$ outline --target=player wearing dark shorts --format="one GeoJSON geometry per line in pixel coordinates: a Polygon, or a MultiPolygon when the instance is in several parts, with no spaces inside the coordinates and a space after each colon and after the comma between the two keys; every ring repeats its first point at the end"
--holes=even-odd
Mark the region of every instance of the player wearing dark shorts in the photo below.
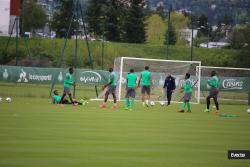
{"type": "Polygon", "coordinates": [[[211,77],[207,82],[208,87],[210,88],[209,93],[209,94],[206,99],[207,104],[207,108],[203,111],[205,112],[209,112],[210,111],[209,107],[210,109],[210,99],[213,98],[214,100],[214,101],[216,108],[216,113],[219,113],[219,105],[218,101],[219,87],[220,84],[219,79],[216,75],[216,72],[214,71],[211,72],[211,77]]]}
{"type": "Polygon", "coordinates": [[[71,66],[69,69],[69,73],[66,74],[66,77],[64,81],[64,91],[62,96],[61,99],[60,103],[61,103],[63,102],[66,95],[68,95],[72,104],[75,104],[72,98],[71,89],[71,88],[75,83],[73,81],[73,76],[72,76],[74,72],[73,68],[71,66]]]}
{"type": "Polygon", "coordinates": [[[114,104],[112,108],[115,109],[117,108],[116,92],[117,80],[117,75],[113,70],[113,68],[110,68],[109,70],[110,74],[109,79],[109,83],[103,86],[103,91],[107,86],[108,88],[105,94],[104,103],[99,107],[104,108],[108,107],[107,106],[107,103],[106,105],[108,98],[109,94],[112,94],[114,100],[114,104]]]}
{"type": "Polygon", "coordinates": [[[152,82],[151,73],[148,66],[146,66],[144,71],[142,71],[139,79],[138,86],[139,87],[141,86],[142,103],[143,106],[145,106],[145,94],[147,94],[146,105],[149,106],[150,95],[151,91],[152,82]]]}
{"type": "Polygon", "coordinates": [[[133,69],[130,69],[130,73],[127,74],[126,78],[127,82],[126,89],[126,97],[125,95],[126,101],[126,105],[125,109],[127,110],[130,109],[128,110],[133,110],[134,106],[134,101],[136,93],[135,89],[136,87],[137,76],[136,72],[135,74],[133,69]]]}
{"type": "MultiPolygon", "coordinates": [[[[54,90],[53,94],[54,92],[54,94],[52,98],[52,103],[55,104],[73,104],[70,102],[66,99],[65,98],[62,102],[61,99],[61,97],[58,92],[57,90],[54,90]]],[[[74,100],[74,104],[77,105],[75,104],[79,105],[83,105],[82,104],[81,102],[78,102],[74,100]]]]}
{"type": "Polygon", "coordinates": [[[183,86],[184,94],[182,108],[179,112],[184,112],[187,105],[188,112],[191,112],[191,107],[190,102],[192,95],[192,83],[190,79],[190,74],[188,73],[186,73],[185,78],[184,84],[183,86]]]}
{"type": "Polygon", "coordinates": [[[163,88],[165,92],[165,100],[167,100],[167,105],[170,105],[172,94],[176,87],[175,82],[175,78],[169,73],[166,78],[165,81],[163,88]]]}

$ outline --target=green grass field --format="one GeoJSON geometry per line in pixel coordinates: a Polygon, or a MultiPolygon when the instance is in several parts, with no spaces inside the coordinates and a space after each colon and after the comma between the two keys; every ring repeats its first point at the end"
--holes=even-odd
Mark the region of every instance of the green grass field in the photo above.
{"type": "Polygon", "coordinates": [[[227,151],[231,149],[242,150],[250,150],[250,135],[249,131],[250,123],[250,114],[245,113],[248,106],[244,105],[221,105],[221,112],[240,115],[236,118],[226,118],[217,116],[211,113],[203,113],[204,105],[192,105],[192,113],[180,113],[176,112],[179,108],[181,104],[174,104],[168,107],[162,107],[158,104],[154,107],[146,108],[142,108],[140,103],[136,103],[136,107],[133,112],[124,110],[124,103],[119,103],[119,110],[105,109],[99,109],[98,106],[101,102],[91,102],[86,106],[74,106],[68,105],[60,106],[50,104],[49,99],[36,97],[12,97],[13,103],[0,102],[0,167],[80,167],[84,166],[99,167],[167,167],[165,166],[178,167],[182,166],[189,167],[221,167],[250,166],[250,160],[227,160],[227,151]]]}

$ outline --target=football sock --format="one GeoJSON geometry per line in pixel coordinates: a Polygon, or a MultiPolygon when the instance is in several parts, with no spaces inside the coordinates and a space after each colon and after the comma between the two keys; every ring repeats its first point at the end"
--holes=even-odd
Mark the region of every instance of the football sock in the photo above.
{"type": "Polygon", "coordinates": [[[129,98],[126,98],[126,108],[130,107],[129,106],[129,98]]]}
{"type": "Polygon", "coordinates": [[[134,98],[131,98],[130,103],[130,108],[133,109],[134,107],[134,98]]]}
{"type": "Polygon", "coordinates": [[[182,106],[182,110],[185,110],[186,106],[186,102],[183,102],[182,106]]]}
{"type": "Polygon", "coordinates": [[[187,102],[188,113],[189,112],[191,111],[191,107],[190,102],[187,102]]]}

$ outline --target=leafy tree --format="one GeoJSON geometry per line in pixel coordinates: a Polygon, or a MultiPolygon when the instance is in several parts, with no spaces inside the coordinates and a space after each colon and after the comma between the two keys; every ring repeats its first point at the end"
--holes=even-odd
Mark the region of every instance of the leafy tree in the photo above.
{"type": "Polygon", "coordinates": [[[203,36],[207,36],[210,31],[210,28],[208,23],[208,19],[206,15],[204,14],[203,14],[199,16],[198,19],[198,26],[197,28],[199,29],[198,34],[199,37],[203,36]]]}
{"type": "Polygon", "coordinates": [[[127,15],[125,18],[124,24],[124,28],[125,32],[124,37],[125,42],[136,43],[143,43],[146,41],[145,20],[145,16],[144,12],[145,2],[144,0],[130,0],[130,4],[128,8],[127,9],[127,15]]]}
{"type": "MultiPolygon", "coordinates": [[[[70,23],[72,18],[74,9],[73,10],[74,2],[73,0],[61,0],[58,8],[56,11],[53,16],[52,27],[53,30],[56,31],[56,36],[59,37],[65,37],[69,28],[70,23]]],[[[74,21],[73,23],[70,30],[69,35],[69,39],[74,33],[74,29],[75,31],[76,25],[74,21]]]]}
{"type": "Polygon", "coordinates": [[[146,19],[147,25],[146,29],[147,35],[147,43],[152,44],[163,45],[165,40],[165,34],[167,27],[167,25],[158,14],[155,14],[146,19]]]}
{"type": "Polygon", "coordinates": [[[239,53],[235,56],[236,63],[235,63],[237,67],[241,67],[250,68],[250,35],[249,37],[250,31],[250,25],[248,25],[248,26],[242,29],[241,31],[242,35],[241,42],[243,44],[241,48],[239,53]]]}
{"type": "Polygon", "coordinates": [[[184,14],[182,14],[175,12],[171,12],[171,25],[173,28],[174,32],[176,32],[175,34],[177,41],[176,40],[176,45],[186,45],[187,43],[186,39],[182,36],[181,37],[180,33],[176,33],[183,29],[187,28],[187,26],[189,22],[188,16],[187,18],[184,14]]]}
{"type": "Polygon", "coordinates": [[[96,35],[102,35],[104,26],[105,18],[105,10],[107,7],[105,1],[106,0],[91,0],[89,3],[86,14],[88,16],[86,17],[89,27],[89,31],[95,34],[96,35]]]}
{"type": "Polygon", "coordinates": [[[121,41],[122,39],[123,32],[124,18],[126,14],[125,6],[126,4],[125,2],[114,0],[109,0],[105,3],[107,3],[107,8],[106,8],[104,28],[106,33],[105,34],[107,40],[116,41],[121,41]]]}
{"type": "Polygon", "coordinates": [[[163,4],[160,4],[156,9],[156,14],[160,15],[162,18],[163,19],[165,19],[166,15],[166,13],[165,13],[163,4]]]}
{"type": "Polygon", "coordinates": [[[41,6],[40,6],[33,0],[27,0],[22,2],[22,8],[21,12],[22,24],[23,31],[30,31],[34,33],[36,29],[42,28],[45,26],[47,19],[44,11],[41,6]]]}
{"type": "Polygon", "coordinates": [[[231,25],[233,25],[234,22],[232,13],[228,14],[230,13],[224,13],[226,14],[222,15],[218,21],[218,24],[231,25]]]}
{"type": "Polygon", "coordinates": [[[246,34],[247,28],[243,27],[235,27],[232,31],[230,35],[229,36],[228,40],[232,48],[237,49],[241,49],[245,46],[247,38],[248,37],[244,37],[249,35],[246,34]]]}
{"type": "Polygon", "coordinates": [[[165,43],[163,44],[167,45],[168,43],[168,39],[169,41],[169,45],[175,45],[177,41],[177,37],[176,32],[173,26],[172,25],[171,23],[169,27],[171,29],[168,31],[166,31],[165,39],[165,43]],[[169,34],[169,39],[168,37],[169,34]]]}

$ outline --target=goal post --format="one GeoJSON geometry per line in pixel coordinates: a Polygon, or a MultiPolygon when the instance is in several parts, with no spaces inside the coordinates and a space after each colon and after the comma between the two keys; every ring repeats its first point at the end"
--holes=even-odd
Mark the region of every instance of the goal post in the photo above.
{"type": "Polygon", "coordinates": [[[207,81],[210,77],[211,70],[212,71],[216,71],[218,76],[220,80],[220,88],[219,99],[221,103],[228,104],[246,104],[248,103],[250,88],[250,69],[246,68],[221,67],[201,66],[196,68],[200,68],[201,74],[201,91],[200,98],[203,102],[208,94],[208,90],[209,91],[206,85],[207,81]]]}
{"type": "MultiPolygon", "coordinates": [[[[126,75],[130,69],[135,69],[133,70],[137,73],[138,79],[142,70],[144,70],[145,66],[149,66],[149,70],[150,70],[153,82],[153,88],[151,94],[151,100],[158,102],[162,101],[166,101],[165,95],[163,89],[164,82],[167,74],[171,74],[175,79],[176,85],[176,89],[180,88],[183,83],[185,74],[190,72],[192,82],[194,85],[193,89],[194,91],[191,102],[194,103],[199,103],[200,101],[199,97],[200,97],[200,68],[196,68],[201,66],[201,61],[183,61],[175,60],[153,59],[144,58],[124,57],[119,57],[114,60],[114,71],[117,72],[118,76],[117,92],[118,100],[120,101],[125,99],[126,75]]],[[[183,97],[183,93],[175,91],[172,96],[172,101],[176,102],[180,102],[181,98],[183,97]]],[[[140,100],[141,96],[140,94],[141,90],[138,89],[136,92],[136,100],[140,100]]]]}

